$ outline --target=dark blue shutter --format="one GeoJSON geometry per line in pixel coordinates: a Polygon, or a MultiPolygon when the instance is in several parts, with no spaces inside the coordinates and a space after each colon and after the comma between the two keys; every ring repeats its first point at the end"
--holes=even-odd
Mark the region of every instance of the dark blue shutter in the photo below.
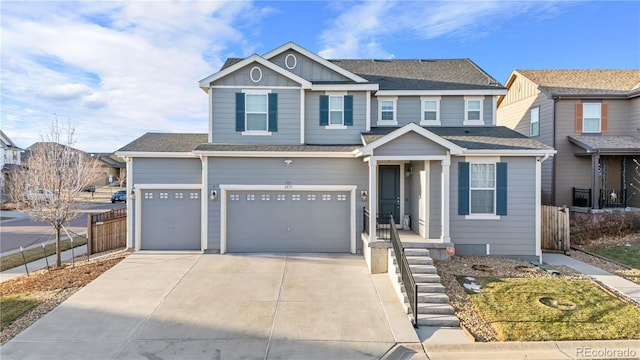
{"type": "Polygon", "coordinates": [[[320,126],[327,126],[329,123],[329,96],[325,95],[320,95],[320,122],[320,126]]]}
{"type": "Polygon", "coordinates": [[[245,93],[236,93],[236,131],[241,132],[245,130],[245,93]]]}
{"type": "Polygon", "coordinates": [[[344,125],[347,126],[353,126],[353,95],[345,95],[344,98],[344,125]]]}
{"type": "Polygon", "coordinates": [[[496,215],[507,215],[507,163],[503,162],[498,162],[496,165],[496,215]]]}
{"type": "Polygon", "coordinates": [[[458,215],[469,215],[470,189],[470,167],[468,162],[459,162],[458,165],[458,215]]]}
{"type": "Polygon", "coordinates": [[[268,131],[273,132],[277,132],[277,124],[278,104],[278,100],[277,93],[269,93],[268,96],[268,131]]]}

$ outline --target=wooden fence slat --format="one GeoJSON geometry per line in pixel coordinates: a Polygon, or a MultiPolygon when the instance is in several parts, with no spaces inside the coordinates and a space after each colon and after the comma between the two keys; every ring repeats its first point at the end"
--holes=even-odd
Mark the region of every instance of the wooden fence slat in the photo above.
{"type": "Polygon", "coordinates": [[[88,226],[88,230],[90,246],[90,254],[101,252],[118,248],[126,247],[127,217],[126,208],[91,215],[88,226]]]}
{"type": "Polygon", "coordinates": [[[553,251],[568,253],[570,246],[570,215],[568,207],[559,207],[543,205],[542,204],[541,225],[542,250],[553,251]]]}

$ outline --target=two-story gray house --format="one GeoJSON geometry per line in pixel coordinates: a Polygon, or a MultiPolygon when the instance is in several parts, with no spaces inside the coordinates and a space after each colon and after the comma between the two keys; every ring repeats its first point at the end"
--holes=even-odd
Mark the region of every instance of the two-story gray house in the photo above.
{"type": "Polygon", "coordinates": [[[327,60],[291,42],[265,54],[227,60],[220,71],[199,81],[210,107],[208,134],[173,134],[147,133],[116,152],[127,160],[128,189],[135,200],[127,202],[129,212],[128,245],[136,249],[186,249],[213,252],[324,252],[363,253],[372,268],[371,250],[387,243],[377,232],[388,223],[387,216],[426,244],[455,247],[457,253],[540,257],[540,186],[542,162],[555,153],[552,148],[507,128],[496,126],[496,101],[507,89],[468,59],[438,60],[327,60]]]}
{"type": "Polygon", "coordinates": [[[624,207],[640,207],[640,173],[638,168],[640,157],[640,70],[514,70],[507,81],[508,93],[498,99],[498,124],[506,126],[556,149],[558,153],[553,159],[544,163],[542,170],[542,203],[588,209],[624,207]]]}

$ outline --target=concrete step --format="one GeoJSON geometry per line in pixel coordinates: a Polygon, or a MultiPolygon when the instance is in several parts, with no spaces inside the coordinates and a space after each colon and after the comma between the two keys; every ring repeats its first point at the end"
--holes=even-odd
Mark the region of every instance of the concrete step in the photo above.
{"type": "Polygon", "coordinates": [[[407,256],[407,262],[411,265],[433,265],[433,261],[430,257],[426,256],[407,256]]]}
{"type": "Polygon", "coordinates": [[[431,265],[410,265],[411,270],[414,275],[419,274],[437,274],[437,270],[435,266],[431,265]]]}
{"type": "Polygon", "coordinates": [[[458,318],[454,315],[446,314],[418,314],[418,325],[425,326],[453,327],[459,327],[460,323],[458,318]]]}
{"type": "MultiPolygon", "coordinates": [[[[421,274],[413,273],[414,281],[415,279],[416,284],[427,283],[440,283],[440,277],[436,274],[421,274]]],[[[398,281],[401,282],[402,280],[401,275],[398,271],[396,273],[398,277],[398,281]]]]}
{"type": "Polygon", "coordinates": [[[413,248],[405,248],[404,252],[406,256],[426,256],[426,257],[430,256],[429,250],[427,249],[413,248]]]}
{"type": "MultiPolygon", "coordinates": [[[[447,295],[443,293],[418,293],[418,299],[419,303],[423,304],[432,303],[443,303],[447,304],[449,303],[449,299],[447,295]]],[[[405,294],[405,298],[406,300],[406,296],[405,294]]]]}
{"type": "Polygon", "coordinates": [[[445,290],[444,286],[439,283],[419,283],[421,284],[417,284],[418,288],[418,293],[443,293],[446,291],[445,290]]]}
{"type": "MultiPolygon", "coordinates": [[[[454,309],[451,305],[447,304],[439,303],[441,304],[435,303],[430,303],[426,304],[420,303],[418,305],[418,314],[453,314],[455,313],[454,309]]],[[[409,309],[408,303],[406,303],[407,309],[409,309]]]]}

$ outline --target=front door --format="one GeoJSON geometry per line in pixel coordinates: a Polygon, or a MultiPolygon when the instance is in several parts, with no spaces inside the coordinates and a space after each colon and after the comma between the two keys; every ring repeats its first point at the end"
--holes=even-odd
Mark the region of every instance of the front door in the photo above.
{"type": "Polygon", "coordinates": [[[391,213],[396,224],[399,224],[400,218],[400,165],[382,165],[378,167],[379,175],[378,199],[380,219],[379,224],[388,224],[388,214],[391,213]]]}

